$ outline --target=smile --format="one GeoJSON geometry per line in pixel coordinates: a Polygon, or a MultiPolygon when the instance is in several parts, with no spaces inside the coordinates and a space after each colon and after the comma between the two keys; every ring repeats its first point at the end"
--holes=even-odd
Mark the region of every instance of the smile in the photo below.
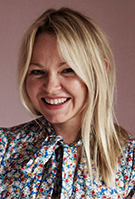
{"type": "Polygon", "coordinates": [[[43,101],[50,105],[58,105],[63,104],[71,98],[64,98],[52,99],[48,99],[42,98],[43,101]]]}

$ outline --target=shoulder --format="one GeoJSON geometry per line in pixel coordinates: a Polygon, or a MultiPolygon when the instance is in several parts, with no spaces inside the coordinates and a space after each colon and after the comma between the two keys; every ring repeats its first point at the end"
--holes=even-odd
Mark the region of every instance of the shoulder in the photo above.
{"type": "Polygon", "coordinates": [[[37,130],[42,128],[45,119],[42,117],[39,118],[34,120],[33,120],[29,122],[18,125],[12,127],[6,128],[0,128],[0,134],[3,138],[7,138],[9,141],[12,137],[12,140],[14,140],[14,135],[17,139],[17,135],[19,135],[19,134],[23,136],[25,136],[26,133],[26,135],[30,132],[37,131],[37,130]]]}
{"type": "Polygon", "coordinates": [[[134,165],[135,159],[135,138],[131,137],[128,137],[130,138],[125,141],[125,145],[123,151],[120,156],[119,159],[118,164],[119,162],[119,168],[122,168],[119,170],[122,170],[122,172],[124,175],[125,180],[129,179],[132,180],[135,178],[135,163],[134,165]]]}
{"type": "Polygon", "coordinates": [[[37,119],[36,119],[26,123],[11,127],[7,128],[0,128],[0,156],[6,152],[8,146],[13,143],[16,143],[22,140],[25,140],[25,142],[30,141],[28,142],[32,142],[36,136],[37,138],[39,133],[40,135],[43,131],[43,126],[47,125],[44,117],[42,117],[37,119]]]}
{"type": "Polygon", "coordinates": [[[135,180],[134,182],[135,176],[135,163],[134,165],[135,159],[135,138],[131,137],[130,137],[126,139],[125,142],[123,150],[121,153],[121,154],[118,159],[118,167],[116,180],[117,188],[122,190],[126,192],[127,194],[131,193],[134,188],[134,186],[135,180]]]}
{"type": "Polygon", "coordinates": [[[135,138],[134,138],[130,136],[126,141],[125,139],[125,143],[123,147],[123,150],[120,157],[120,162],[123,160],[127,166],[130,165],[130,167],[132,162],[132,166],[133,165],[135,158],[135,138]]]}
{"type": "Polygon", "coordinates": [[[125,142],[124,148],[124,152],[125,156],[130,156],[130,155],[135,153],[135,138],[130,136],[129,139],[128,138],[125,142]]]}

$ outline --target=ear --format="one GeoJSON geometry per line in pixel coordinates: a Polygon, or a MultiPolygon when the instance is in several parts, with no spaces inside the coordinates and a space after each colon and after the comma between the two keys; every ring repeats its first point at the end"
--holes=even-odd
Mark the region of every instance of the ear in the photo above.
{"type": "Polygon", "coordinates": [[[107,71],[109,70],[109,63],[107,59],[105,57],[104,59],[107,71]]]}

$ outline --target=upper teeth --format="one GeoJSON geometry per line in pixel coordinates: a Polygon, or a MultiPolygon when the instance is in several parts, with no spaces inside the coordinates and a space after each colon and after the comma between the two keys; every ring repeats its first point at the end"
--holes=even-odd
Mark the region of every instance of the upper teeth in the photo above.
{"type": "Polygon", "coordinates": [[[45,99],[46,102],[52,105],[55,105],[63,103],[68,99],[66,98],[61,98],[57,99],[45,99]]]}

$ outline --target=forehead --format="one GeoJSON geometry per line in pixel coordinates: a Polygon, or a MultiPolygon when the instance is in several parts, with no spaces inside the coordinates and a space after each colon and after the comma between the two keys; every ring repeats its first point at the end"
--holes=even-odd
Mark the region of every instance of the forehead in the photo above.
{"type": "Polygon", "coordinates": [[[31,61],[38,62],[44,62],[48,61],[46,62],[60,61],[64,61],[61,54],[58,49],[57,39],[56,35],[52,34],[43,33],[41,34],[40,34],[36,36],[34,45],[32,54],[31,61]]]}
{"type": "Polygon", "coordinates": [[[35,39],[33,50],[34,52],[34,50],[39,51],[37,50],[42,50],[46,49],[47,50],[48,48],[48,51],[53,48],[57,48],[57,38],[54,34],[50,34],[42,33],[43,34],[38,34],[35,39]]]}

